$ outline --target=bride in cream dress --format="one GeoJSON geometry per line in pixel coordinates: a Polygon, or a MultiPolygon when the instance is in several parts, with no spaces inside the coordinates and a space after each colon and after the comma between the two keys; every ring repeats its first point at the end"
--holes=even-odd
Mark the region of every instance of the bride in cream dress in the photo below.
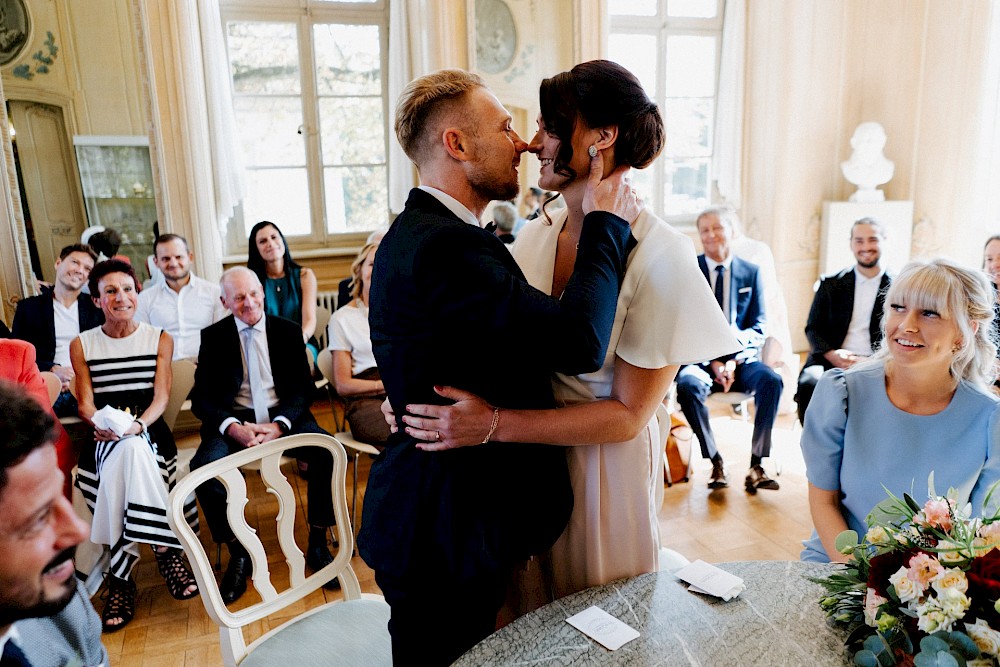
{"type": "MultiPolygon", "coordinates": [[[[660,543],[654,490],[663,483],[658,463],[663,440],[654,415],[681,365],[732,353],[739,347],[699,270],[692,241],[645,209],[631,225],[636,245],[629,255],[606,359],[597,372],[578,376],[557,375],[554,385],[558,410],[501,410],[492,440],[503,442],[539,442],[566,446],[575,506],[568,526],[550,551],[550,587],[555,598],[618,578],[656,571],[660,543]]],[[[611,61],[590,61],[541,83],[539,128],[528,149],[541,160],[540,188],[561,192],[567,208],[526,223],[511,250],[530,285],[553,295],[561,294],[572,273],[583,222],[587,181],[620,167],[646,168],[663,149],[664,131],[661,116],[632,73],[611,61]]],[[[439,393],[458,402],[451,406],[414,405],[404,418],[409,432],[422,440],[441,440],[420,446],[431,451],[480,443],[492,423],[495,409],[470,393],[446,387],[439,393]]],[[[526,337],[546,332],[525,332],[526,337]]]]}

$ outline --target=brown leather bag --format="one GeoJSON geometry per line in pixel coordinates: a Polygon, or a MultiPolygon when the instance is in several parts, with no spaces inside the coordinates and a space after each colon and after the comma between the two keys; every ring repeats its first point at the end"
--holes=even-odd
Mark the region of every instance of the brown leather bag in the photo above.
{"type": "Polygon", "coordinates": [[[687,482],[693,433],[690,427],[675,414],[671,414],[671,428],[666,440],[666,455],[667,465],[664,472],[665,482],[670,485],[675,482],[687,482]]]}

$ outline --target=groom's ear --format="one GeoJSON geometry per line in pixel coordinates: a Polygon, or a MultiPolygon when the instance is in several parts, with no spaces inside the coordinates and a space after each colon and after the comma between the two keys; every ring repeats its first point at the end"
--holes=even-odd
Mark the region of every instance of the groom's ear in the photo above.
{"type": "Polygon", "coordinates": [[[441,140],[444,147],[449,156],[456,160],[463,161],[469,161],[471,158],[469,136],[459,128],[453,127],[449,127],[442,130],[441,140]]]}

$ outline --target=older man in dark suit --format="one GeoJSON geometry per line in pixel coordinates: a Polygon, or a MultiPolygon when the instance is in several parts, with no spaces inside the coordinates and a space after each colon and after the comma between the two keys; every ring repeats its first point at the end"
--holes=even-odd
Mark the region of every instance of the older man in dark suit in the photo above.
{"type": "Polygon", "coordinates": [[[54,372],[62,382],[62,391],[54,406],[57,416],[77,416],[77,404],[69,390],[74,374],[69,355],[69,344],[79,334],[104,323],[104,316],[88,294],[81,293],[97,260],[96,252],[88,245],[74,244],[63,248],[55,264],[56,278],[52,291],[20,301],[13,320],[12,337],[32,343],[35,347],[38,370],[54,372]]]}
{"type": "Polygon", "coordinates": [[[765,337],[765,320],[763,286],[758,266],[733,255],[730,248],[734,230],[733,212],[723,208],[713,208],[702,212],[696,222],[704,252],[698,259],[700,269],[714,291],[717,300],[743,347],[741,352],[716,359],[704,364],[688,366],[679,371],[677,383],[677,399],[685,416],[699,440],[703,457],[713,460],[713,470],[708,486],[713,489],[729,486],[723,459],[716,446],[705,401],[710,393],[736,391],[754,393],[756,411],[751,451],[750,469],[744,481],[747,493],[756,493],[758,489],[778,490],[778,482],[768,477],[760,462],[770,454],[772,429],[777,415],[783,383],[779,374],[759,360],[765,337]]]}
{"type": "MultiPolygon", "coordinates": [[[[202,330],[198,364],[192,398],[192,410],[201,421],[201,443],[190,467],[196,469],[240,449],[268,442],[284,435],[302,433],[326,433],[315,421],[309,410],[313,388],[300,326],[281,317],[265,317],[263,289],[256,274],[244,267],[234,267],[224,273],[221,280],[222,302],[233,314],[202,330]]],[[[310,481],[308,485],[308,518],[311,526],[306,556],[306,563],[316,571],[333,560],[327,546],[327,530],[334,522],[331,491],[332,457],[311,447],[291,451],[310,464],[310,481]]],[[[226,492],[220,481],[214,479],[198,487],[196,492],[214,540],[228,545],[230,561],[220,587],[225,602],[233,602],[243,594],[251,566],[249,555],[233,534],[226,517],[226,492]]],[[[335,579],[327,586],[337,587],[335,579]]]]}
{"type": "Polygon", "coordinates": [[[856,264],[836,274],[822,278],[815,294],[805,328],[812,350],[799,377],[796,398],[800,422],[804,423],[806,411],[816,385],[824,372],[832,368],[848,368],[877,349],[881,341],[881,324],[884,308],[884,297],[892,279],[880,265],[881,254],[880,245],[885,238],[884,227],[873,218],[865,217],[852,224],[850,241],[856,264]]]}
{"type": "MultiPolygon", "coordinates": [[[[448,69],[411,81],[397,105],[395,128],[402,147],[418,167],[422,186],[411,191],[405,208],[385,236],[376,255],[370,297],[370,320],[374,354],[398,421],[410,403],[442,403],[433,387],[448,385],[475,392],[498,407],[552,408],[551,371],[577,374],[597,369],[605,356],[630,235],[627,224],[640,210],[620,171],[602,182],[603,161],[597,149],[591,150],[593,209],[585,218],[574,275],[559,301],[529,287],[503,243],[481,226],[480,217],[490,200],[510,200],[518,191],[518,165],[527,145],[511,128],[511,116],[476,75],[448,69]],[[496,340],[520,341],[500,356],[492,344],[496,340]]],[[[394,665],[447,665],[492,631],[512,564],[550,547],[566,525],[573,502],[563,450],[554,446],[490,442],[493,430],[483,434],[483,445],[442,452],[422,452],[401,425],[371,469],[358,544],[392,610],[391,629],[394,665]]],[[[503,414],[494,410],[494,427],[503,414]]]]}

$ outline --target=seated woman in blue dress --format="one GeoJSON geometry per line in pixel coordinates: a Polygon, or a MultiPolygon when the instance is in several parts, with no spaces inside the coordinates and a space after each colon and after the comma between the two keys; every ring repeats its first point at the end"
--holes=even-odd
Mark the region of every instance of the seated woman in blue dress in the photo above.
{"type": "Polygon", "coordinates": [[[837,534],[850,528],[862,535],[866,532],[865,517],[886,497],[885,488],[898,497],[908,492],[921,503],[931,471],[938,494],[954,487],[960,504],[971,502],[976,515],[981,514],[989,488],[1000,479],[1000,403],[991,391],[996,353],[992,287],[982,271],[967,269],[945,259],[908,263],[889,288],[883,322],[883,346],[867,361],[846,370],[834,369],[824,373],[807,411],[801,443],[807,470],[810,510],[816,530],[800,556],[805,561],[845,561],[848,557],[835,551],[837,534]]]}
{"type": "Polygon", "coordinates": [[[293,260],[282,232],[272,221],[260,221],[250,231],[247,267],[256,273],[264,288],[265,296],[265,311],[267,315],[283,317],[299,324],[303,331],[303,338],[312,355],[314,362],[318,352],[318,344],[314,336],[316,325],[316,307],[317,281],[313,270],[301,266],[293,260]]]}

